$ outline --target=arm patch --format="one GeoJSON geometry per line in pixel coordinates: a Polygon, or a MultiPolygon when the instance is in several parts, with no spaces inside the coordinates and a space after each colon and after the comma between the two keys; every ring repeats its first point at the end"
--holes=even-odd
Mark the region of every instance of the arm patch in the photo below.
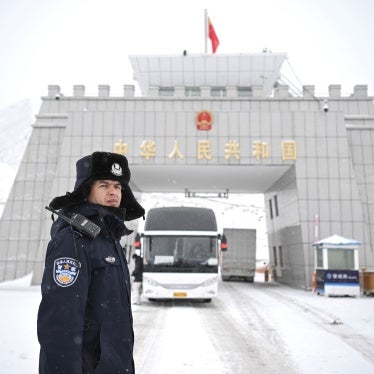
{"type": "Polygon", "coordinates": [[[64,258],[59,258],[54,261],[53,272],[53,278],[56,284],[61,287],[66,287],[70,286],[75,283],[78,277],[79,273],[79,267],[77,261],[74,259],[66,257],[62,257],[64,258]]]}

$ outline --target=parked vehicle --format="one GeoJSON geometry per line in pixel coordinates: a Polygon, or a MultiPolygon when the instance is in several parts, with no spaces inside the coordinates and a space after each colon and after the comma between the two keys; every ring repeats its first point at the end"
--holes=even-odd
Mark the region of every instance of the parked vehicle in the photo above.
{"type": "Polygon", "coordinates": [[[222,253],[221,264],[221,276],[223,281],[227,281],[233,278],[239,278],[253,283],[256,267],[256,229],[246,229],[224,228],[223,233],[226,238],[229,250],[222,253]]]}

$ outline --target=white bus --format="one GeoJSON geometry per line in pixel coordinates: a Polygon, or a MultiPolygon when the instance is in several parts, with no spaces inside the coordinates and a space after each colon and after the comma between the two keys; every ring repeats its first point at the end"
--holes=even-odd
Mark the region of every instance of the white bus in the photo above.
{"type": "Polygon", "coordinates": [[[218,232],[215,214],[212,209],[189,207],[166,207],[150,209],[145,220],[144,233],[137,236],[135,247],[141,250],[141,254],[143,258],[143,295],[150,300],[163,299],[199,299],[210,302],[217,294],[219,246],[221,241],[226,242],[218,232]]]}

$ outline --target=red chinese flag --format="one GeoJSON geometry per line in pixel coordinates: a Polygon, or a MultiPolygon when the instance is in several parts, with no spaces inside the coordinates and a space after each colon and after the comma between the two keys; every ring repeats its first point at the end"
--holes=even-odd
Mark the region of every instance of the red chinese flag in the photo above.
{"type": "Polygon", "coordinates": [[[209,27],[208,31],[208,35],[211,40],[212,45],[212,49],[213,53],[215,53],[217,48],[218,48],[219,42],[219,40],[216,34],[213,26],[209,18],[208,19],[208,27],[209,27]]]}

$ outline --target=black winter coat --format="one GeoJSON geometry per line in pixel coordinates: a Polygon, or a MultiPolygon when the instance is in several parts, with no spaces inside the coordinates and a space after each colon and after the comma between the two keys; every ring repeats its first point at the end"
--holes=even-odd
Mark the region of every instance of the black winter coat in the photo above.
{"type": "Polygon", "coordinates": [[[100,206],[88,203],[84,203],[64,213],[69,216],[74,212],[82,214],[100,226],[102,231],[94,240],[74,231],[77,253],[77,257],[74,249],[73,232],[70,226],[60,219],[53,223],[51,231],[51,240],[48,244],[44,272],[41,286],[42,300],[39,308],[37,325],[39,342],[41,347],[40,353],[39,370],[40,374],[55,374],[59,373],[74,374],[94,374],[134,373],[133,350],[134,341],[129,272],[125,256],[119,241],[122,236],[131,233],[117,216],[100,206]],[[76,260],[81,264],[78,268],[76,260]]]}
{"type": "Polygon", "coordinates": [[[135,260],[135,267],[131,275],[134,277],[134,282],[142,282],[143,274],[143,260],[139,255],[135,260]]]}

